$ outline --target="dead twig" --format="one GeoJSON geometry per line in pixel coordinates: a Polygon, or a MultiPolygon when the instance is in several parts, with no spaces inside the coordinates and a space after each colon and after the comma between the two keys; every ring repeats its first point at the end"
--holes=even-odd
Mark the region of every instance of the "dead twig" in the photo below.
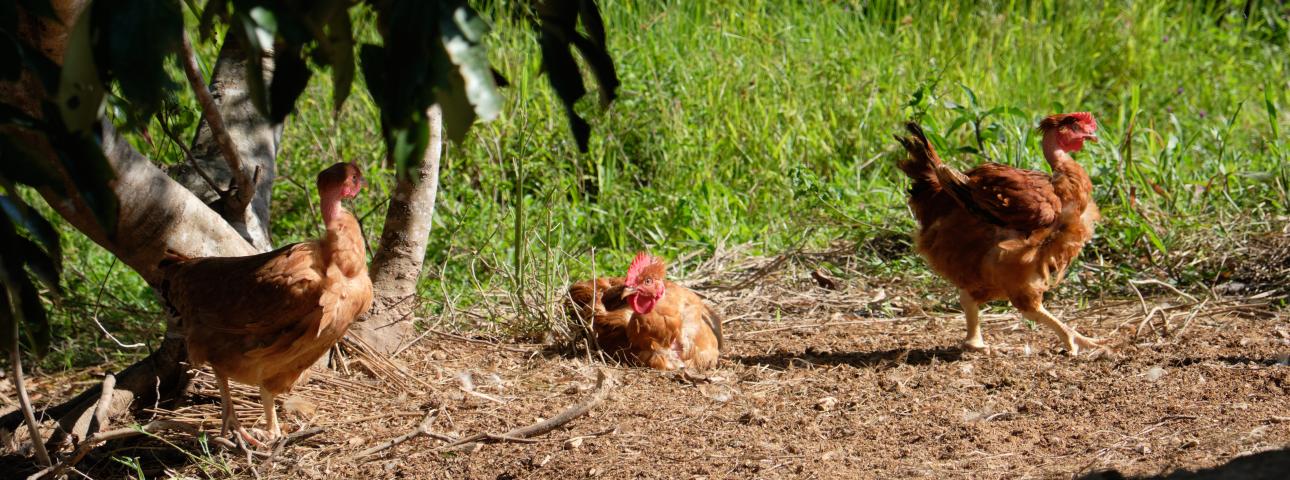
{"type": "MultiPolygon", "coordinates": [[[[34,415],[30,399],[26,387],[21,361],[21,353],[19,341],[19,319],[15,318],[12,321],[12,338],[11,343],[8,347],[10,352],[10,362],[12,375],[24,419],[27,424],[32,445],[38,460],[45,466],[51,465],[51,460],[47,452],[34,415]]],[[[16,293],[10,288],[11,297],[17,298],[16,293]]],[[[0,292],[0,295],[5,295],[5,292],[0,292]]],[[[16,301],[13,306],[17,307],[16,301]]]]}
{"type": "Polygon", "coordinates": [[[1130,284],[1136,285],[1151,284],[1160,286],[1178,295],[1186,298],[1194,304],[1200,302],[1197,298],[1180,290],[1174,286],[1168,283],[1155,279],[1147,279],[1145,280],[1129,280],[1130,284]]]}
{"type": "Polygon", "coordinates": [[[114,440],[171,430],[183,430],[195,434],[199,431],[195,426],[181,422],[165,420],[155,420],[141,427],[127,427],[109,431],[96,433],[80,443],[70,456],[59,464],[50,466],[29,476],[27,480],[36,480],[48,478],[54,478],[60,475],[66,470],[74,466],[99,444],[114,440]]]}
{"type": "Polygon", "coordinates": [[[470,451],[480,447],[483,443],[491,443],[499,441],[523,441],[549,432],[559,428],[590,411],[593,407],[602,402],[614,385],[615,379],[607,374],[603,369],[598,369],[597,374],[597,383],[595,389],[588,399],[569,408],[552,418],[500,434],[480,433],[452,442],[438,449],[440,451],[470,451]]]}
{"type": "Polygon", "coordinates": [[[425,415],[414,430],[367,449],[358,454],[353,458],[361,459],[394,447],[405,442],[420,436],[425,436],[451,442],[457,439],[431,431],[431,427],[439,411],[437,408],[431,408],[425,415]]]}

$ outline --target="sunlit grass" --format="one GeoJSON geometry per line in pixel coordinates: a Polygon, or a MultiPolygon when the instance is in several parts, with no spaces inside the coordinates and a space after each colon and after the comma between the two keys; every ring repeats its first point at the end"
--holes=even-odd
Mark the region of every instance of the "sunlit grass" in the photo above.
{"type": "MultiPolygon", "coordinates": [[[[1240,15],[1244,2],[1207,8],[1191,2],[1116,1],[1095,3],[996,1],[965,7],[952,2],[780,2],[747,0],[725,2],[601,1],[622,85],[619,97],[607,111],[597,107],[594,92],[581,108],[595,127],[589,153],[577,153],[560,108],[540,72],[539,56],[528,25],[496,12],[485,12],[495,22],[491,59],[511,82],[503,115],[447,150],[422,290],[431,314],[478,303],[487,290],[554,292],[566,278],[590,275],[593,262],[599,272],[622,270],[634,251],[645,248],[672,259],[698,250],[697,260],[722,245],[754,244],[753,252],[778,252],[812,228],[808,246],[820,246],[837,239],[854,240],[862,263],[878,271],[928,278],[927,268],[911,254],[898,259],[876,257],[864,244],[909,233],[914,224],[904,204],[905,180],[891,166],[900,154],[891,138],[904,119],[918,116],[938,140],[949,161],[961,167],[989,160],[1042,169],[1034,127],[1041,116],[1059,111],[1091,111],[1097,116],[1103,141],[1076,157],[1091,171],[1105,219],[1084,261],[1100,265],[1092,282],[1069,282],[1065,288],[1111,290],[1122,276],[1153,267],[1176,282],[1196,282],[1213,275],[1204,262],[1189,266],[1169,256],[1198,236],[1212,234],[1214,250],[1241,232],[1269,230],[1286,221],[1288,183],[1286,92],[1290,88],[1287,7],[1262,6],[1247,20],[1240,15]],[[1002,108],[976,124],[955,122],[974,107],[978,113],[1002,108]]],[[[321,230],[309,206],[314,172],[335,160],[359,160],[369,171],[372,186],[356,204],[370,239],[378,239],[384,202],[393,186],[385,166],[376,111],[360,80],[339,118],[333,117],[328,76],[317,74],[284,130],[274,202],[274,240],[280,244],[309,238],[321,230]]],[[[111,260],[75,233],[68,260],[96,281],[111,260]]],[[[109,282],[124,305],[152,305],[143,283],[119,264],[109,282]]],[[[179,149],[161,144],[149,152],[161,162],[177,163],[179,149]]],[[[72,284],[73,296],[94,298],[94,281],[72,284]]],[[[541,321],[510,326],[525,332],[541,326],[541,321]]],[[[213,63],[215,45],[205,45],[202,55],[213,63]]],[[[66,328],[86,325],[77,317],[66,328]]],[[[499,317],[496,322],[533,321],[499,317]]]]}

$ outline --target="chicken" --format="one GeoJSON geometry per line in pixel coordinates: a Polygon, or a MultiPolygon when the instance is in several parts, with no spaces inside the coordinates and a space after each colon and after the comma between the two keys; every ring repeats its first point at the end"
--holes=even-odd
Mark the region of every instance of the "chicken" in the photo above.
{"type": "Polygon", "coordinates": [[[921,228],[915,233],[917,251],[931,264],[932,268],[960,289],[959,299],[966,318],[967,332],[963,347],[973,350],[987,349],[981,334],[978,305],[992,300],[1009,300],[1026,318],[1054,330],[1068,353],[1077,355],[1080,349],[1098,347],[1099,343],[1061,322],[1042,306],[1044,293],[1062,280],[1066,269],[1091,237],[1100,212],[1091,197],[1092,184],[1085,170],[1070,156],[1083,148],[1085,141],[1096,142],[1096,122],[1091,114],[1082,112],[1049,116],[1041,121],[1042,149],[1053,174],[988,163],[964,173],[942,163],[918,124],[911,122],[905,125],[911,136],[895,137],[910,154],[898,167],[912,179],[909,203],[921,228]]]}
{"type": "Polygon", "coordinates": [[[569,287],[568,313],[576,320],[591,321],[592,331],[598,348],[616,354],[625,354],[640,364],[662,370],[688,368],[704,370],[716,367],[723,345],[720,315],[693,292],[664,278],[666,267],[662,260],[640,252],[628,268],[626,277],[602,278],[575,283],[569,287]]]}
{"type": "Polygon", "coordinates": [[[259,387],[270,440],[282,435],[273,404],[275,396],[288,392],[304,372],[342,337],[356,317],[371,308],[373,288],[367,272],[365,244],[357,219],[341,206],[341,200],[355,197],[363,184],[361,172],[353,163],[337,163],[316,176],[326,234],[322,239],[285,246],[271,252],[245,257],[187,258],[171,252],[161,264],[163,275],[161,295],[185,334],[189,358],[194,367],[209,363],[217,379],[223,407],[222,436],[232,428],[252,443],[256,442],[238,424],[229,392],[228,379],[259,387]]]}

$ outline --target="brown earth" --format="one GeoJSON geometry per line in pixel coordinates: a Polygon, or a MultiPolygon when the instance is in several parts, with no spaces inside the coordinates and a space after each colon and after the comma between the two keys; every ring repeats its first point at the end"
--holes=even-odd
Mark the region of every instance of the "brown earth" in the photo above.
{"type": "MultiPolygon", "coordinates": [[[[726,310],[728,350],[720,368],[704,375],[657,372],[553,353],[537,345],[467,341],[453,334],[432,334],[397,357],[403,373],[357,358],[338,372],[320,372],[287,398],[288,431],[322,425],[323,433],[284,448],[272,461],[204,447],[190,435],[178,433],[108,444],[79,465],[90,478],[129,476],[137,471],[110,457],[135,458],[147,477],[168,476],[300,478],[962,478],[1116,478],[1200,472],[1202,478],[1285,478],[1290,466],[1290,320],[1265,298],[1213,298],[1200,301],[1179,297],[1100,301],[1083,310],[1057,303],[1049,308],[1085,333],[1110,339],[1114,349],[1064,357],[1050,331],[1031,329],[1002,305],[986,312],[984,326],[992,354],[964,352],[957,347],[964,323],[953,311],[923,314],[918,295],[888,295],[886,290],[854,285],[837,292],[817,287],[808,277],[760,284],[737,291],[708,294],[726,310]],[[430,412],[432,432],[457,438],[476,433],[501,433],[554,415],[589,396],[599,368],[617,380],[607,398],[585,415],[529,444],[501,441],[467,453],[436,453],[445,442],[423,436],[365,459],[357,453],[410,431],[430,412]]],[[[158,414],[217,430],[218,397],[207,375],[200,378],[188,405],[158,414]]],[[[58,398],[85,388],[67,379],[38,379],[41,398],[58,398]]],[[[259,414],[258,398],[246,387],[236,388],[242,422],[253,425],[259,414]]]]}

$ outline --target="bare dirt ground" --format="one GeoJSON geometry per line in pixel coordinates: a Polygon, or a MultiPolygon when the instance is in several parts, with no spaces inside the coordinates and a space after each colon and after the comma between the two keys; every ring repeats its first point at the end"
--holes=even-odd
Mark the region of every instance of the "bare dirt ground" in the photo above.
{"type": "MultiPolygon", "coordinates": [[[[995,347],[991,355],[958,349],[964,326],[960,315],[924,300],[952,296],[899,285],[842,285],[838,291],[821,288],[801,271],[759,277],[737,290],[706,293],[726,311],[727,352],[720,368],[702,375],[656,372],[553,351],[540,345],[505,343],[435,331],[397,357],[395,366],[354,358],[339,372],[319,372],[280,404],[291,431],[321,426],[323,432],[281,449],[270,459],[212,449],[181,432],[109,444],[87,457],[79,468],[90,478],[178,476],[292,478],[1108,478],[1172,475],[1182,478],[1285,478],[1290,466],[1290,321],[1271,296],[1191,298],[1175,295],[1096,301],[1084,308],[1054,302],[1049,309],[1084,333],[1110,339],[1114,349],[1066,357],[1057,350],[1054,334],[1027,326],[1011,309],[996,306],[984,316],[985,339],[995,347]],[[478,433],[499,434],[552,416],[592,395],[599,369],[609,373],[612,384],[606,399],[562,428],[523,443],[505,438],[468,452],[437,452],[448,440],[478,433]],[[366,457],[359,453],[416,430],[424,418],[430,433],[366,457]],[[137,458],[138,469],[111,458],[137,458]]],[[[218,396],[208,375],[202,375],[187,404],[158,414],[218,431],[218,396]]],[[[42,400],[74,394],[86,385],[65,379],[37,379],[42,400]]],[[[248,426],[259,418],[258,395],[238,385],[239,415],[248,426]]]]}

